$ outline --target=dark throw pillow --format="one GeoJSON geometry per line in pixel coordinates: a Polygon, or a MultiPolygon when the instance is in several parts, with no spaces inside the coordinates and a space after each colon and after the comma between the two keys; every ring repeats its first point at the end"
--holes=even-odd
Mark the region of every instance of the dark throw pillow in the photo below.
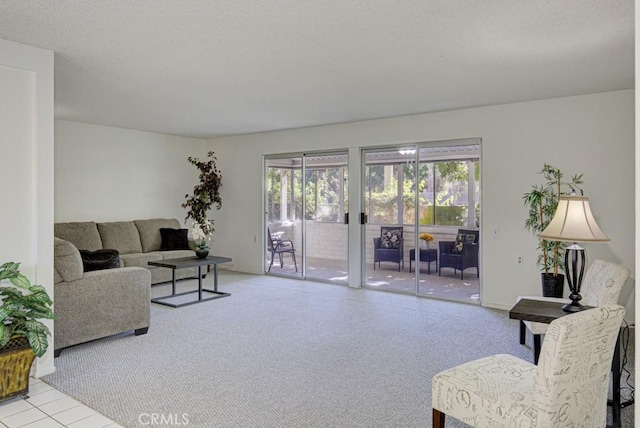
{"type": "Polygon", "coordinates": [[[79,250],[83,264],[83,271],[86,272],[105,269],[118,268],[120,267],[119,252],[114,249],[102,249],[94,251],[79,250]]]}
{"type": "Polygon", "coordinates": [[[459,234],[456,236],[456,240],[453,248],[452,251],[453,254],[461,254],[464,247],[464,244],[473,244],[475,241],[475,235],[471,234],[459,234]]]}
{"type": "Polygon", "coordinates": [[[464,244],[464,235],[462,234],[457,234],[455,242],[452,251],[453,254],[459,254],[462,252],[464,244]]]}
{"type": "Polygon", "coordinates": [[[161,251],[176,250],[189,250],[188,239],[188,229],[181,229],[161,228],[159,229],[161,236],[161,251]]]}
{"type": "Polygon", "coordinates": [[[381,243],[380,247],[386,249],[399,249],[402,241],[403,229],[401,228],[381,228],[381,243]]]}

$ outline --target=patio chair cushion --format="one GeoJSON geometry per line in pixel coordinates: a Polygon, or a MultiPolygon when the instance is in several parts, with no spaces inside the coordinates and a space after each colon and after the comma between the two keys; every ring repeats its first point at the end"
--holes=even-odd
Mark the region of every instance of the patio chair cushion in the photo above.
{"type": "Polygon", "coordinates": [[[469,243],[471,244],[475,242],[475,235],[471,234],[457,234],[455,242],[452,251],[453,254],[458,254],[462,253],[464,246],[464,244],[469,243]]]}
{"type": "Polygon", "coordinates": [[[381,231],[381,240],[380,247],[387,249],[399,249],[401,244],[403,231],[402,228],[397,228],[391,229],[383,228],[381,231]]]}

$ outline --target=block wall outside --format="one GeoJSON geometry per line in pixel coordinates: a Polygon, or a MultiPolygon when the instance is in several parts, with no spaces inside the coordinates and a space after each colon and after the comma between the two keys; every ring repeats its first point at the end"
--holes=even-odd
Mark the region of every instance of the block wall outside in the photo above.
{"type": "MultiPolygon", "coordinates": [[[[348,239],[347,226],[341,223],[310,222],[306,224],[307,238],[307,256],[333,260],[347,260],[348,252],[348,239]]],[[[420,233],[428,232],[434,236],[434,240],[429,243],[429,248],[438,249],[438,241],[452,241],[456,239],[458,227],[443,227],[423,226],[418,229],[420,233]]],[[[282,232],[286,234],[285,238],[293,240],[295,248],[302,248],[302,227],[301,222],[297,222],[286,225],[270,225],[270,233],[282,232]]],[[[365,254],[367,263],[372,263],[374,258],[373,237],[380,237],[380,228],[384,225],[374,224],[366,224],[365,229],[365,254]]],[[[409,261],[409,251],[415,247],[415,227],[403,225],[404,246],[404,260],[409,261]]]]}

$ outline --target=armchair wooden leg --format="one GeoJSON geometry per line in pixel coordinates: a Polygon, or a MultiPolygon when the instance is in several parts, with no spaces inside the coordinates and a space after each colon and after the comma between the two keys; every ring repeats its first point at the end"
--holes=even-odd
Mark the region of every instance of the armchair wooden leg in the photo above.
{"type": "Polygon", "coordinates": [[[432,420],[433,421],[432,426],[434,428],[444,428],[445,424],[445,414],[434,408],[433,407],[432,420]]]}
{"type": "Polygon", "coordinates": [[[520,344],[522,344],[522,345],[526,343],[526,327],[525,323],[521,320],[520,319],[519,325],[519,329],[520,335],[519,333],[520,339],[520,344]]]}

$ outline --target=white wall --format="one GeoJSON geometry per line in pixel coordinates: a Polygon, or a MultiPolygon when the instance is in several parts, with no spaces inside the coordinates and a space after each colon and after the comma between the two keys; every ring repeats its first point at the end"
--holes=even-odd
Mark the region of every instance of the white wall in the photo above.
{"type": "MultiPolygon", "coordinates": [[[[21,271],[34,283],[41,284],[46,288],[49,295],[53,297],[53,91],[53,73],[54,61],[53,52],[11,42],[0,40],[0,180],[3,200],[0,206],[0,263],[12,261],[21,263],[21,271]]],[[[35,375],[39,377],[51,373],[55,370],[53,362],[53,338],[50,338],[48,352],[35,362],[35,375]]],[[[53,321],[45,320],[45,324],[53,331],[53,321]]]]}
{"type": "MultiPolygon", "coordinates": [[[[420,115],[215,139],[209,141],[210,149],[215,150],[223,176],[222,195],[223,209],[211,214],[216,220],[216,242],[233,261],[234,269],[257,273],[262,272],[263,231],[262,180],[262,155],[323,149],[350,148],[350,155],[358,152],[353,148],[412,142],[436,141],[478,137],[482,139],[482,240],[482,301],[485,306],[509,309],[518,295],[540,294],[540,276],[536,263],[536,238],[523,228],[526,212],[521,196],[542,179],[538,174],[545,162],[560,168],[567,174],[584,173],[584,190],[600,226],[613,240],[608,244],[586,244],[589,259],[602,258],[623,264],[633,271],[635,267],[634,241],[634,90],[626,90],[606,93],[420,115]],[[499,237],[491,237],[490,231],[499,227],[499,237]],[[516,264],[517,256],[523,256],[523,265],[516,264]]],[[[624,290],[622,299],[627,305],[629,321],[634,319],[633,291],[635,281],[633,273],[624,290]]],[[[358,197],[350,195],[350,212],[357,212],[358,197]]],[[[359,226],[351,224],[349,239],[359,236],[359,226]]],[[[350,174],[357,159],[350,156],[350,174]]],[[[353,268],[349,275],[359,275],[353,268]]]]}
{"type": "Polygon", "coordinates": [[[55,138],[55,221],[118,221],[151,218],[176,218],[182,223],[187,212],[180,205],[198,182],[198,170],[186,161],[188,156],[206,158],[203,140],[118,128],[63,121],[56,121],[55,138]]]}

